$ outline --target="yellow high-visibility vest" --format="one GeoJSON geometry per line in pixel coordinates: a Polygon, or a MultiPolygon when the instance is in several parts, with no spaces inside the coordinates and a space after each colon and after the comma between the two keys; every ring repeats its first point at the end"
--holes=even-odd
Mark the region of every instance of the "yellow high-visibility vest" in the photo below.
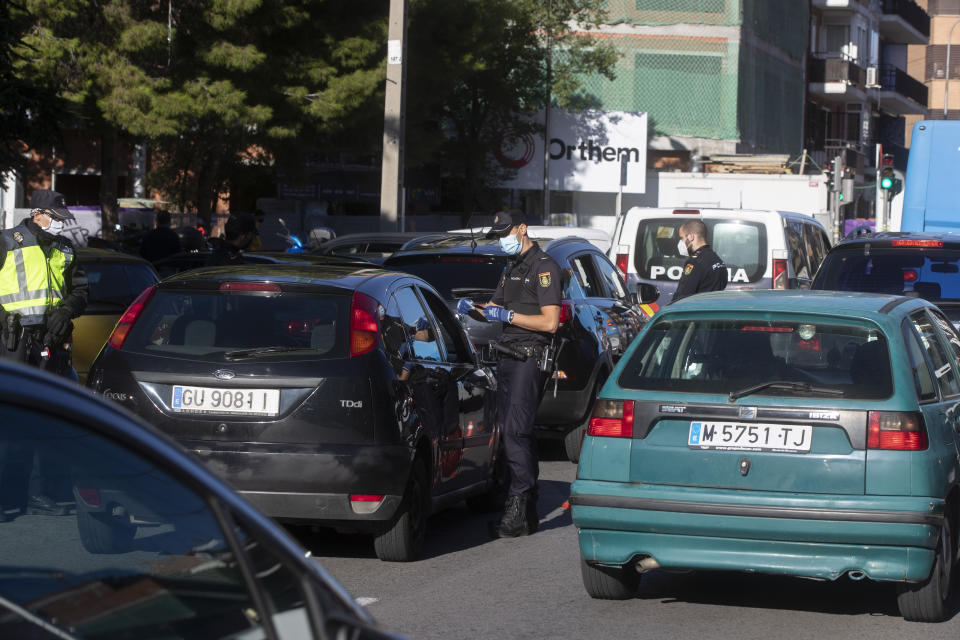
{"type": "Polygon", "coordinates": [[[17,227],[0,232],[0,236],[7,250],[3,265],[0,269],[0,305],[5,311],[20,314],[20,323],[25,326],[44,324],[44,315],[48,308],[57,306],[63,301],[67,271],[75,257],[69,245],[51,246],[49,258],[38,244],[37,237],[22,224],[17,227]]]}

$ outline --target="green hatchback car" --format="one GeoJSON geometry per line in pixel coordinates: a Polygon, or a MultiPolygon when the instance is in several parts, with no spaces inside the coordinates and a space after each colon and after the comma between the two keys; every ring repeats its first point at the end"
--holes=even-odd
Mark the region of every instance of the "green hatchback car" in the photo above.
{"type": "Polygon", "coordinates": [[[579,539],[583,583],[591,597],[612,599],[633,597],[641,574],[652,569],[738,570],[833,580],[842,577],[896,582],[900,612],[908,620],[939,621],[947,617],[960,511],[960,435],[960,336],[938,308],[923,299],[901,296],[810,291],[734,291],[694,296],[662,309],[645,327],[602,388],[584,442],[570,501],[579,539]]]}

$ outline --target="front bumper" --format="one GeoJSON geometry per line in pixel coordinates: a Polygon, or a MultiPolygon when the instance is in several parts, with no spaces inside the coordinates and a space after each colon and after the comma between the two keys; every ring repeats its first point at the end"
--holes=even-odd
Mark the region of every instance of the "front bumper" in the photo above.
{"type": "Polygon", "coordinates": [[[892,581],[922,581],[930,575],[944,509],[943,500],[928,498],[876,496],[829,497],[805,494],[720,490],[576,480],[570,499],[574,524],[578,527],[581,554],[588,562],[619,567],[645,555],[653,558],[664,568],[752,571],[833,580],[849,571],[863,571],[870,579],[892,581]]]}
{"type": "Polygon", "coordinates": [[[226,481],[266,515],[282,520],[320,523],[331,526],[344,526],[363,529],[364,522],[373,525],[391,520],[402,502],[412,465],[410,450],[404,446],[332,445],[306,445],[189,441],[179,442],[191,451],[214,473],[226,481]],[[356,514],[351,507],[349,494],[384,495],[383,502],[370,514],[356,514]]]}

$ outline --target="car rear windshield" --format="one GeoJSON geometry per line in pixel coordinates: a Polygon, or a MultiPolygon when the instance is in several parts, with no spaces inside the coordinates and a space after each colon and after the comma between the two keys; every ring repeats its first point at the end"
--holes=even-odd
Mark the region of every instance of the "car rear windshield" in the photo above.
{"type": "Polygon", "coordinates": [[[650,327],[625,367],[619,379],[620,386],[631,389],[728,394],[768,382],[783,382],[794,389],[768,388],[757,393],[866,399],[888,398],[892,392],[891,374],[887,342],[879,329],[840,322],[807,323],[788,321],[709,319],[664,319],[650,327]]]}
{"type": "Polygon", "coordinates": [[[155,283],[157,279],[153,271],[148,265],[139,263],[100,261],[83,262],[84,268],[89,285],[89,298],[85,313],[95,313],[99,311],[108,311],[121,314],[144,289],[155,283]]]}
{"type": "Polygon", "coordinates": [[[124,350],[162,355],[179,356],[220,361],[246,357],[287,357],[340,358],[348,355],[350,295],[286,293],[273,295],[161,290],[157,291],[134,325],[124,345],[124,350]]]}
{"type": "Polygon", "coordinates": [[[481,303],[491,296],[496,288],[506,263],[506,258],[500,259],[488,256],[456,255],[429,255],[389,260],[385,265],[389,268],[405,272],[419,277],[431,284],[445,300],[463,297],[470,297],[481,303]]]}
{"type": "MultiPolygon", "coordinates": [[[[765,224],[737,219],[705,219],[707,230],[707,241],[727,265],[730,282],[750,283],[759,281],[764,275],[767,265],[767,241],[765,224]]],[[[667,218],[645,219],[640,222],[636,241],[634,266],[641,278],[664,281],[680,281],[686,257],[680,255],[678,248],[680,226],[693,218],[680,216],[667,218]]]]}
{"type": "Polygon", "coordinates": [[[960,300],[960,250],[947,248],[885,247],[870,246],[867,251],[863,245],[853,248],[831,251],[820,268],[813,285],[815,289],[900,294],[914,292],[921,297],[935,302],[960,300]]]}

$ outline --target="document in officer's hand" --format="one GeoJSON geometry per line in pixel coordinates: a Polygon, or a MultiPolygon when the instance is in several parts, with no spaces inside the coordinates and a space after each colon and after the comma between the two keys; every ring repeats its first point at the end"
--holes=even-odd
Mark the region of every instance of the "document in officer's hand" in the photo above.
{"type": "Polygon", "coordinates": [[[481,306],[474,304],[473,309],[466,314],[473,319],[479,321],[483,322],[487,322],[487,318],[483,315],[481,306]]]}

